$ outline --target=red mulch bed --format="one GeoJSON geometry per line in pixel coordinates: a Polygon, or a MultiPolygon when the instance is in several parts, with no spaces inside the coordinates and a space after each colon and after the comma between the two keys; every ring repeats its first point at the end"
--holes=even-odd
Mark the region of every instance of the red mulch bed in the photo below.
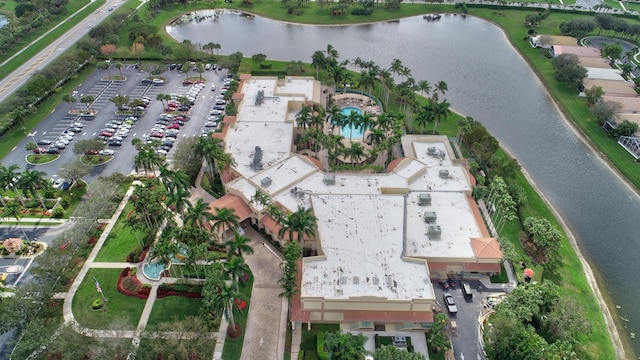
{"type": "Polygon", "coordinates": [[[147,299],[149,296],[150,288],[141,286],[143,285],[136,277],[130,275],[130,268],[125,268],[120,274],[117,283],[117,291],[124,295],[129,296],[136,297],[142,299],[147,299]],[[128,289],[123,286],[123,282],[125,278],[129,279],[137,287],[137,291],[132,291],[128,289]]]}
{"type": "Polygon", "coordinates": [[[173,290],[162,290],[158,287],[157,294],[157,298],[159,299],[164,298],[170,296],[182,296],[188,298],[196,299],[197,298],[202,298],[202,296],[200,293],[182,292],[177,291],[173,290]]]}
{"type": "Polygon", "coordinates": [[[147,247],[143,249],[139,256],[139,262],[143,262],[145,260],[146,256],[148,253],[150,249],[150,247],[147,247]]]}

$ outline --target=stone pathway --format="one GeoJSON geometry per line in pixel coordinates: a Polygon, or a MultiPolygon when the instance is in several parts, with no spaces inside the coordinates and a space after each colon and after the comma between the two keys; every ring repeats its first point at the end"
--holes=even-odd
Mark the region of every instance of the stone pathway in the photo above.
{"type": "Polygon", "coordinates": [[[241,359],[246,360],[264,359],[266,354],[273,359],[283,359],[285,345],[288,310],[286,298],[278,297],[282,290],[278,282],[282,275],[280,254],[275,250],[252,227],[245,230],[245,236],[251,239],[251,245],[254,251],[253,255],[245,255],[246,262],[250,267],[254,276],[253,288],[247,322],[245,329],[245,334],[242,355],[241,359]]]}

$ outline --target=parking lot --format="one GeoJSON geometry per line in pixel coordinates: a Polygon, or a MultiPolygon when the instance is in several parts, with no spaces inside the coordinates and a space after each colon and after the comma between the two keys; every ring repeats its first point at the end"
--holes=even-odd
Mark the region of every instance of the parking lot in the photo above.
{"type": "MultiPolygon", "coordinates": [[[[155,123],[164,111],[162,102],[156,99],[157,94],[173,94],[175,98],[193,95],[194,84],[182,85],[186,75],[179,70],[168,70],[161,75],[167,79],[163,84],[145,83],[141,80],[149,77],[149,73],[141,71],[133,64],[126,64],[121,70],[122,75],[126,76],[126,81],[107,81],[101,79],[109,75],[120,75],[119,69],[112,68],[108,70],[96,70],[72,94],[77,100],[73,103],[62,102],[32,133],[25,134],[25,139],[1,162],[6,166],[18,163],[22,169],[33,167],[27,165],[25,157],[30,153],[25,149],[27,142],[40,142],[39,147],[45,149],[61,142],[67,142],[66,148],[60,150],[60,158],[52,163],[37,165],[37,169],[46,173],[48,177],[55,179],[61,165],[74,158],[73,143],[80,139],[95,139],[110,121],[117,119],[124,121],[125,115],[116,115],[117,107],[110,99],[118,95],[126,95],[131,100],[146,97],[150,100],[142,115],[130,128],[118,146],[106,146],[113,151],[115,160],[93,168],[90,175],[84,179],[90,182],[99,176],[107,176],[116,172],[128,174],[134,170],[134,158],[138,151],[131,144],[131,139],[138,138],[145,140],[151,135],[151,130],[161,125],[155,123]],[[88,94],[95,98],[89,109],[95,112],[95,116],[82,116],[82,114],[70,114],[72,109],[80,112],[87,109],[87,105],[80,103],[80,99],[88,94]],[[72,126],[77,123],[82,126],[72,126]]],[[[227,74],[225,70],[209,70],[202,74],[204,83],[194,98],[193,106],[185,113],[185,120],[175,135],[176,141],[187,136],[199,136],[206,130],[214,130],[211,114],[212,107],[223,86],[223,82],[227,74]],[[211,85],[216,85],[216,91],[211,91],[211,85]],[[209,126],[205,130],[205,122],[209,126]]],[[[161,152],[170,158],[172,148],[168,148],[161,152]]],[[[200,75],[192,72],[192,77],[200,75]]]]}

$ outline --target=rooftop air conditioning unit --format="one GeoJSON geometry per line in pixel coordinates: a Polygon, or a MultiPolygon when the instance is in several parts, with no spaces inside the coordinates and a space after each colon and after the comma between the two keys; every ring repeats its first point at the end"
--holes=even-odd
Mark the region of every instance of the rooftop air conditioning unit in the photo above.
{"type": "Polygon", "coordinates": [[[437,151],[435,147],[428,147],[427,150],[427,154],[431,156],[435,156],[433,155],[436,154],[436,150],[437,151]]]}
{"type": "Polygon", "coordinates": [[[435,211],[425,211],[423,217],[425,222],[427,223],[436,221],[437,217],[437,215],[435,211]]]}
{"type": "Polygon", "coordinates": [[[331,185],[335,185],[336,182],[334,174],[329,174],[324,176],[323,181],[324,184],[329,186],[331,185]]]}
{"type": "Polygon", "coordinates": [[[439,173],[439,177],[445,179],[445,178],[449,178],[449,171],[447,170],[440,170],[439,173]]]}
{"type": "Polygon", "coordinates": [[[433,236],[435,237],[440,236],[442,231],[440,226],[438,225],[429,225],[427,231],[427,235],[429,236],[433,236]]]}
{"type": "Polygon", "coordinates": [[[423,193],[419,194],[419,205],[423,206],[426,205],[431,205],[431,194],[426,193],[423,193]]]}
{"type": "Polygon", "coordinates": [[[261,186],[265,188],[272,184],[272,179],[270,177],[266,177],[261,180],[261,186]]]}

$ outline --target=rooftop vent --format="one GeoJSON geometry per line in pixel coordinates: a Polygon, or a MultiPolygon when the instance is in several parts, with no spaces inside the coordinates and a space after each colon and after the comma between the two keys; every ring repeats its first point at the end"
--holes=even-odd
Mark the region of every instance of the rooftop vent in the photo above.
{"type": "Polygon", "coordinates": [[[379,278],[376,276],[374,276],[372,280],[372,281],[374,285],[378,285],[379,283],[379,278]]]}
{"type": "Polygon", "coordinates": [[[449,171],[447,170],[440,170],[439,173],[439,177],[444,179],[449,178],[449,171]]]}
{"type": "Polygon", "coordinates": [[[255,106],[259,106],[263,103],[264,99],[264,90],[258,90],[257,95],[255,101],[255,106]]]}
{"type": "Polygon", "coordinates": [[[431,205],[431,194],[425,193],[420,193],[419,196],[418,201],[419,199],[419,205],[423,206],[424,205],[431,205]]]}
{"type": "Polygon", "coordinates": [[[437,215],[435,211],[425,211],[424,214],[424,220],[426,223],[433,222],[437,219],[437,215]]]}
{"type": "Polygon", "coordinates": [[[324,184],[329,186],[331,185],[335,185],[336,182],[334,174],[328,174],[324,176],[323,181],[324,184]]]}
{"type": "Polygon", "coordinates": [[[255,149],[254,156],[252,161],[251,166],[254,170],[261,170],[263,169],[262,160],[263,153],[262,149],[258,146],[256,146],[255,149]]]}
{"type": "Polygon", "coordinates": [[[261,186],[265,188],[272,184],[272,179],[270,177],[266,177],[261,180],[261,186]]]}
{"type": "Polygon", "coordinates": [[[440,236],[442,231],[440,226],[438,225],[429,225],[427,229],[427,235],[430,236],[436,236],[434,237],[440,236]]]}
{"type": "Polygon", "coordinates": [[[339,284],[342,285],[346,284],[346,277],[344,276],[340,276],[339,280],[339,284]]]}
{"type": "Polygon", "coordinates": [[[359,277],[357,276],[353,276],[353,283],[354,285],[358,285],[359,283],[359,277]]]}

